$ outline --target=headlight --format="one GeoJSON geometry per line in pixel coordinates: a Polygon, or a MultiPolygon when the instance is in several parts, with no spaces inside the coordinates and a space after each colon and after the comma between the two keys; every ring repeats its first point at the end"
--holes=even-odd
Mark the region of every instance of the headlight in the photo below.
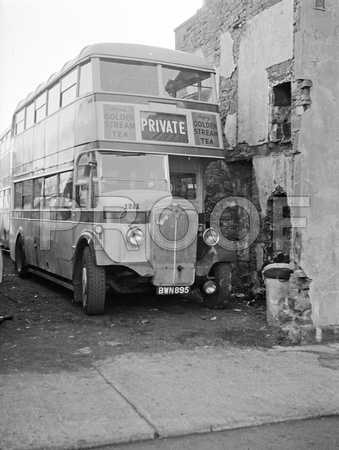
{"type": "Polygon", "coordinates": [[[217,244],[219,240],[219,235],[217,231],[212,228],[208,228],[204,233],[203,235],[203,239],[206,244],[212,246],[217,244]]]}
{"type": "Polygon", "coordinates": [[[198,227],[198,234],[201,235],[203,234],[206,228],[204,224],[199,224],[198,227]]]}
{"type": "Polygon", "coordinates": [[[96,225],[94,228],[95,233],[99,235],[102,234],[103,230],[103,227],[100,225],[96,225]]]}
{"type": "Polygon", "coordinates": [[[217,289],[216,283],[208,279],[208,281],[204,283],[203,288],[203,292],[210,295],[215,293],[217,289]]]}
{"type": "Polygon", "coordinates": [[[129,243],[134,246],[140,246],[144,239],[144,235],[142,231],[138,228],[132,228],[130,229],[129,229],[126,235],[126,238],[129,243]]]}

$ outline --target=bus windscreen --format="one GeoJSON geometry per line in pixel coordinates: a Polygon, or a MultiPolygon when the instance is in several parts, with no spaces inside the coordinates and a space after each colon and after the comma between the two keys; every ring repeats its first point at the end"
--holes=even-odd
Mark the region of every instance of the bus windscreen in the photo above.
{"type": "Polygon", "coordinates": [[[126,154],[117,154],[111,153],[109,154],[102,154],[98,155],[98,163],[101,167],[101,191],[103,195],[118,190],[147,189],[168,191],[168,183],[166,180],[165,156],[141,154],[140,155],[126,154]]]}

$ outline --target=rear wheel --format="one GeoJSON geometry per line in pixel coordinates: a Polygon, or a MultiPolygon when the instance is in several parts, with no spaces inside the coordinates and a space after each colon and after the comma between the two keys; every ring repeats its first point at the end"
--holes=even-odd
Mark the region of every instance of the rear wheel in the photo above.
{"type": "Polygon", "coordinates": [[[18,273],[19,277],[26,277],[28,273],[28,267],[26,262],[26,258],[25,251],[22,239],[20,238],[19,238],[16,245],[15,252],[15,266],[18,273]]]}
{"type": "Polygon", "coordinates": [[[81,287],[81,292],[83,309],[86,315],[99,315],[103,313],[105,304],[106,286],[105,268],[98,266],[94,263],[92,253],[88,246],[84,250],[82,260],[81,287]]]}
{"type": "Polygon", "coordinates": [[[209,294],[203,293],[203,299],[204,303],[208,308],[213,309],[224,309],[227,305],[230,300],[231,296],[231,288],[232,272],[230,263],[218,263],[213,266],[212,271],[212,275],[217,286],[216,290],[213,294],[209,294]]]}

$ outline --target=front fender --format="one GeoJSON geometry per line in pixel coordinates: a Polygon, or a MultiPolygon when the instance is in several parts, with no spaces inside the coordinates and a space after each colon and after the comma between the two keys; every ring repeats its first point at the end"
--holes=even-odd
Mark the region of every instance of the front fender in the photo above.
{"type": "Polygon", "coordinates": [[[196,276],[201,277],[206,276],[210,271],[213,265],[218,262],[229,262],[238,261],[237,253],[225,249],[217,244],[214,246],[209,246],[204,243],[199,243],[204,246],[201,252],[201,257],[196,263],[196,276]]]}
{"type": "Polygon", "coordinates": [[[23,227],[21,226],[20,226],[17,231],[17,232],[14,243],[15,243],[14,248],[15,250],[18,240],[20,239],[22,240],[22,244],[24,249],[25,249],[25,240],[23,231],[23,227]]]}
{"type": "Polygon", "coordinates": [[[93,258],[95,264],[97,263],[96,258],[96,254],[95,249],[96,245],[100,245],[96,237],[93,232],[88,231],[84,231],[79,238],[75,248],[73,259],[73,274],[75,273],[76,265],[79,255],[81,255],[83,251],[86,246],[89,246],[91,250],[93,258]]]}

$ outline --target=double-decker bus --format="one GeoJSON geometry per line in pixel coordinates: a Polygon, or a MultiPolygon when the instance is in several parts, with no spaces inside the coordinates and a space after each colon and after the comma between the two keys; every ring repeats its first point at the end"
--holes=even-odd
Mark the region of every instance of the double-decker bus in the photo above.
{"type": "Polygon", "coordinates": [[[11,131],[8,127],[0,136],[0,249],[9,249],[9,209],[10,187],[10,153],[11,131]]]}
{"type": "Polygon", "coordinates": [[[76,58],[68,62],[17,106],[12,120],[10,199],[10,254],[21,277],[32,271],[74,290],[74,302],[81,302],[87,315],[103,314],[106,292],[109,287],[120,294],[156,290],[156,294],[187,294],[191,288],[201,287],[205,303],[212,308],[223,307],[228,300],[230,263],[237,255],[219,245],[217,232],[209,228],[204,216],[204,171],[211,161],[223,158],[222,137],[216,94],[214,70],[204,59],[184,52],[141,45],[102,43],[85,47],[76,58]]]}

